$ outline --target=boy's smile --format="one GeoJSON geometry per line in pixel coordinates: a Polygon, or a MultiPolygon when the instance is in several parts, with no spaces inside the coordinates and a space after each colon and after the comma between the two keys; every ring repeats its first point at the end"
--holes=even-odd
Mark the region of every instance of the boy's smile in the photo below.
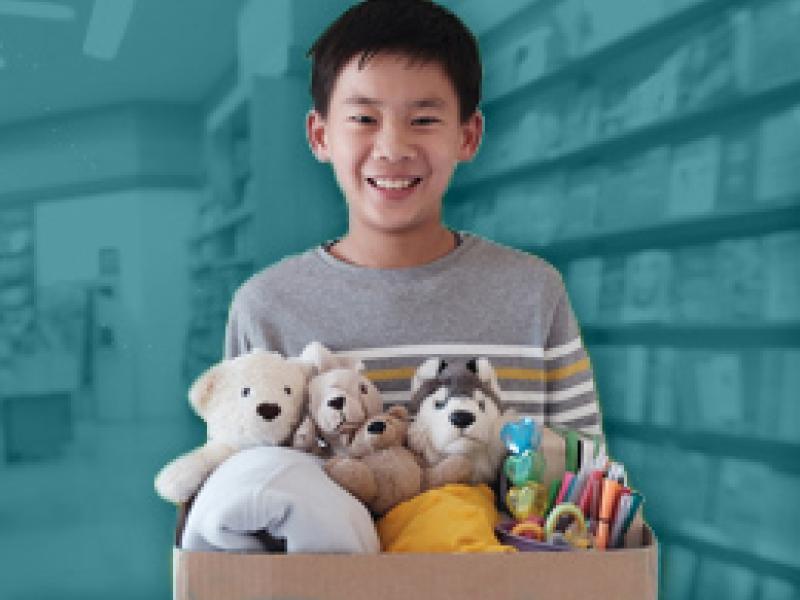
{"type": "Polygon", "coordinates": [[[332,163],[335,175],[349,205],[349,236],[400,236],[439,235],[443,227],[441,223],[441,201],[458,162],[471,160],[478,148],[482,131],[482,117],[477,110],[464,124],[460,123],[458,98],[454,87],[438,63],[412,63],[403,55],[382,53],[373,55],[360,71],[358,65],[360,54],[353,57],[343,68],[337,78],[331,94],[327,120],[313,109],[307,117],[307,134],[313,152],[320,161],[332,163]]]}

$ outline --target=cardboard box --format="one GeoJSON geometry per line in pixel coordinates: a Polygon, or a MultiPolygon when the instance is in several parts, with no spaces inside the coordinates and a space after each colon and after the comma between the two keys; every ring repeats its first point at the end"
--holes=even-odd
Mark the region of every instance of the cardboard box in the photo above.
{"type": "MultiPolygon", "coordinates": [[[[617,600],[655,600],[658,596],[658,543],[650,528],[644,525],[636,530],[641,546],[609,551],[533,552],[509,554],[398,554],[356,555],[334,554],[268,554],[184,551],[176,547],[173,551],[173,595],[176,600],[298,599],[341,600],[447,599],[468,600],[492,600],[613,598],[617,600]]],[[[634,543],[633,536],[628,535],[625,542],[634,543]]]]}

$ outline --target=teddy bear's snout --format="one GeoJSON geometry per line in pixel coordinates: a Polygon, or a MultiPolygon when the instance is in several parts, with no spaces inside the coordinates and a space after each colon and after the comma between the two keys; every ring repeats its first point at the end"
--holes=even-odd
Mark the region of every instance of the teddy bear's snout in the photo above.
{"type": "Polygon", "coordinates": [[[328,400],[328,406],[336,410],[342,410],[344,406],[345,402],[345,396],[337,396],[328,400]]]}
{"type": "Polygon", "coordinates": [[[451,413],[449,419],[454,426],[459,429],[465,429],[475,422],[476,418],[472,412],[460,410],[456,410],[451,413]]]}
{"type": "Polygon", "coordinates": [[[386,423],[383,421],[373,421],[368,425],[367,429],[368,433],[375,434],[382,434],[386,429],[386,423]]]}
{"type": "Polygon", "coordinates": [[[281,408],[279,405],[270,403],[262,403],[257,406],[256,411],[261,417],[268,421],[275,419],[281,412],[281,408]]]}

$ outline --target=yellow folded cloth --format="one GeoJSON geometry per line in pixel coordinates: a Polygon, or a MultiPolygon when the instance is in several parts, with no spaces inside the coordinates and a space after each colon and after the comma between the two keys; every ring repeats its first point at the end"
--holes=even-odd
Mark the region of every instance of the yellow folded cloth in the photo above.
{"type": "Polygon", "coordinates": [[[499,519],[491,489],[485,484],[475,485],[451,484],[430,490],[396,506],[377,522],[377,527],[383,552],[517,552],[514,547],[499,544],[493,530],[499,519]]]}

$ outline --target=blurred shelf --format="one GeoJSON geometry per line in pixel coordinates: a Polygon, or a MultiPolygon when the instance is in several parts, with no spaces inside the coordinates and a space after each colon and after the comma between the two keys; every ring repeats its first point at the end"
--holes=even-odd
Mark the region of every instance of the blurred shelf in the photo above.
{"type": "Polygon", "coordinates": [[[724,534],[716,527],[703,523],[688,523],[672,526],[665,523],[652,523],[653,529],[661,542],[686,547],[702,555],[707,555],[721,561],[740,565],[762,575],[771,575],[800,584],[800,562],[787,560],[780,552],[763,550],[750,540],[734,540],[724,534]]]}
{"type": "MultiPolygon", "coordinates": [[[[483,105],[484,112],[489,113],[501,109],[502,105],[561,81],[593,73],[599,66],[611,64],[618,59],[639,50],[650,42],[687,26],[695,25],[702,19],[713,16],[717,16],[720,11],[753,2],[755,0],[702,0],[646,25],[588,53],[570,60],[560,67],[537,77],[514,88],[488,98],[483,105]]],[[[494,27],[498,27],[511,19],[505,19],[494,27]]]]}
{"type": "Polygon", "coordinates": [[[800,441],[794,442],[772,440],[739,434],[716,432],[687,432],[677,428],[656,426],[646,423],[627,422],[616,419],[605,419],[604,428],[607,435],[627,438],[653,445],[675,445],[684,449],[714,456],[760,461],[788,473],[800,475],[800,463],[796,458],[800,453],[800,441]]]}
{"type": "Polygon", "coordinates": [[[254,263],[254,259],[251,257],[236,257],[229,259],[221,259],[210,261],[206,261],[195,265],[191,267],[191,274],[196,275],[205,272],[218,270],[233,267],[249,267],[254,263]]]}
{"type": "Polygon", "coordinates": [[[466,197],[465,191],[506,182],[510,178],[528,176],[552,169],[602,163],[613,157],[645,147],[652,147],[672,142],[676,138],[688,138],[709,134],[719,124],[731,119],[744,120],[749,112],[761,114],[787,109],[800,100],[800,79],[762,91],[739,95],[728,101],[694,110],[652,123],[575,148],[565,150],[551,157],[528,159],[488,174],[476,175],[453,186],[453,198],[466,197]]]}
{"type": "Polygon", "coordinates": [[[223,126],[227,124],[237,112],[245,108],[249,99],[249,91],[246,82],[237,82],[237,84],[227,93],[213,110],[209,113],[205,122],[205,126],[206,132],[212,134],[216,132],[223,126]]]}
{"type": "Polygon", "coordinates": [[[671,249],[716,241],[722,239],[763,235],[775,232],[800,228],[800,196],[794,196],[782,202],[766,204],[740,212],[712,213],[692,218],[669,219],[663,222],[633,228],[604,231],[578,238],[563,239],[544,246],[525,248],[523,249],[555,263],[562,263],[573,258],[623,253],[647,249],[671,249]]]}
{"type": "Polygon", "coordinates": [[[583,336],[588,346],[605,345],[630,345],[663,346],[684,348],[721,349],[764,348],[800,348],[800,322],[793,321],[779,322],[752,322],[748,324],[717,324],[695,323],[667,324],[662,323],[640,324],[587,325],[583,327],[583,336]]]}
{"type": "Polygon", "coordinates": [[[249,207],[240,207],[229,212],[216,223],[212,226],[204,230],[190,238],[190,243],[194,244],[205,240],[252,217],[254,211],[249,207]]]}

